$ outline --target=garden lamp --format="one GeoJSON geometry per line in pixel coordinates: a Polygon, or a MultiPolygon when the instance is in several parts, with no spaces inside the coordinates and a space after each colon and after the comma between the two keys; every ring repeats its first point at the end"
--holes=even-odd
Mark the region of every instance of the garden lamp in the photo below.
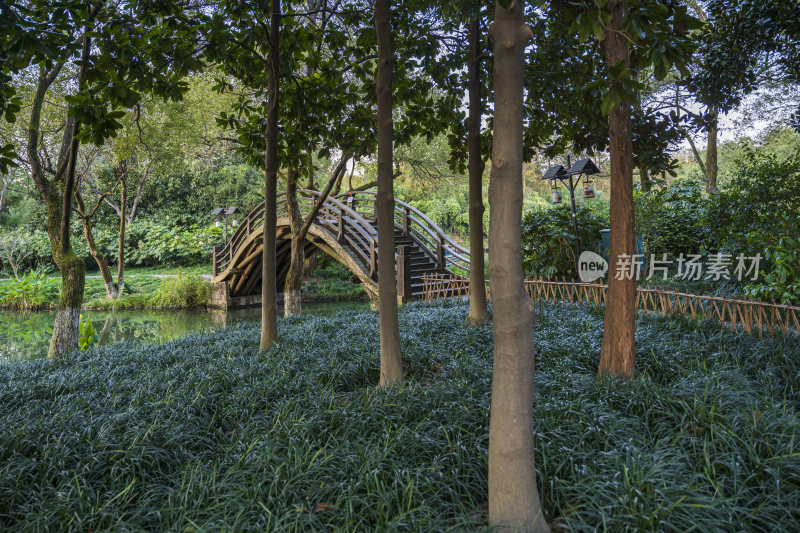
{"type": "Polygon", "coordinates": [[[578,260],[580,253],[580,240],[578,230],[575,197],[575,191],[583,176],[584,180],[584,198],[594,198],[595,194],[592,176],[599,173],[599,169],[590,158],[581,159],[572,164],[570,156],[567,156],[567,169],[561,165],[551,166],[545,173],[542,178],[550,181],[553,203],[557,204],[561,203],[561,195],[558,182],[566,186],[570,193],[573,227],[575,238],[575,249],[576,275],[579,270],[578,260]]]}
{"type": "MultiPolygon", "coordinates": [[[[239,208],[236,206],[227,206],[227,205],[223,208],[218,208],[213,210],[212,214],[217,217],[225,216],[225,232],[224,237],[226,243],[228,240],[228,220],[229,216],[239,212],[239,208]]],[[[216,227],[220,227],[220,222],[218,219],[216,222],[216,227]]],[[[233,225],[236,226],[237,224],[234,219],[233,225]]]]}

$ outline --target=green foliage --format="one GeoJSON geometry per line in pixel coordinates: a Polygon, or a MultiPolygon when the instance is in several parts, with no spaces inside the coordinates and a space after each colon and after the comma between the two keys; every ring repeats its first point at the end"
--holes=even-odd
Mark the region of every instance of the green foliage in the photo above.
{"type": "Polygon", "coordinates": [[[190,224],[186,226],[179,226],[170,222],[170,217],[166,216],[163,220],[157,221],[151,219],[138,221],[130,226],[128,242],[131,248],[128,258],[130,264],[145,266],[182,265],[190,265],[209,261],[212,246],[222,244],[223,236],[223,229],[210,225],[200,226],[196,224],[190,224]]]}
{"type": "Polygon", "coordinates": [[[318,279],[307,280],[302,286],[302,296],[305,301],[348,301],[364,299],[367,295],[360,283],[351,282],[352,273],[343,265],[335,261],[322,268],[317,268],[315,275],[318,279]]]}
{"type": "MultiPolygon", "coordinates": [[[[764,258],[769,266],[766,272],[762,270],[763,277],[758,284],[749,285],[746,290],[748,295],[764,301],[772,300],[785,303],[800,305],[800,238],[796,232],[777,237],[777,243],[773,235],[765,235],[760,232],[753,232],[749,236],[763,246],[767,244],[764,250],[764,258]]],[[[797,224],[796,219],[790,219],[791,215],[783,214],[787,226],[793,226],[797,224]]]]}
{"type": "MultiPolygon", "coordinates": [[[[213,334],[193,334],[165,344],[143,347],[123,343],[91,353],[73,353],[58,361],[9,362],[0,366],[0,528],[19,532],[76,530],[459,531],[485,530],[488,429],[492,360],[492,325],[465,328],[466,305],[425,306],[413,304],[400,309],[401,341],[408,380],[400,389],[378,390],[378,317],[372,312],[344,312],[331,317],[305,316],[281,320],[281,344],[263,353],[258,350],[259,324],[238,325],[213,334]]],[[[800,528],[797,460],[798,406],[798,338],[763,339],[720,330],[719,325],[648,317],[639,319],[637,333],[639,376],[629,381],[595,379],[603,325],[602,314],[592,310],[538,305],[537,309],[536,456],[542,503],[550,524],[566,531],[672,531],[705,530],[791,531],[800,528]]]]}
{"type": "Polygon", "coordinates": [[[81,320],[79,326],[79,336],[78,343],[79,351],[86,351],[94,345],[98,343],[100,337],[91,320],[83,320],[83,315],[80,316],[81,320]]]}
{"type": "Polygon", "coordinates": [[[60,280],[48,277],[46,273],[38,271],[30,271],[19,278],[6,281],[0,281],[0,307],[8,307],[29,310],[47,308],[56,304],[60,293],[60,280]]]}
{"type": "MultiPolygon", "coordinates": [[[[128,227],[126,243],[126,264],[133,266],[150,266],[155,267],[196,265],[210,261],[212,246],[223,244],[223,229],[211,224],[190,224],[182,225],[167,214],[159,220],[152,218],[140,218],[128,227]]],[[[18,264],[21,271],[36,268],[42,265],[53,265],[48,235],[44,230],[21,227],[3,233],[0,237],[0,269],[12,275],[11,257],[18,264]]],[[[98,247],[110,262],[117,256],[117,229],[112,226],[94,228],[94,232],[98,247]]],[[[91,256],[86,241],[80,233],[76,222],[73,227],[73,246],[78,256],[83,258],[91,270],[97,267],[91,256]]]]}
{"type": "Polygon", "coordinates": [[[695,254],[703,252],[716,243],[707,219],[707,199],[704,195],[702,185],[696,181],[688,180],[678,180],[670,186],[646,192],[635,190],[634,199],[637,231],[643,238],[646,255],[655,254],[660,258],[663,253],[673,258],[681,254],[695,254]]]}
{"type": "Polygon", "coordinates": [[[766,260],[762,265],[762,281],[747,288],[750,295],[787,302],[800,302],[800,243],[797,238],[800,213],[800,149],[796,148],[788,154],[780,155],[744,147],[742,156],[738,161],[738,168],[709,206],[708,222],[718,236],[720,249],[735,255],[742,253],[749,256],[759,253],[766,260]]]}
{"type": "MultiPolygon", "coordinates": [[[[576,278],[575,261],[575,240],[571,210],[565,203],[559,206],[531,210],[524,215],[522,223],[522,248],[524,274],[543,279],[565,278],[576,278]]],[[[600,230],[608,227],[608,219],[582,204],[578,204],[576,213],[581,246],[581,251],[589,250],[600,252],[601,237],[600,230]]]]}
{"type": "Polygon", "coordinates": [[[177,276],[163,278],[161,284],[150,300],[152,306],[159,308],[192,308],[205,307],[211,295],[211,283],[199,275],[182,273],[177,276]]]}

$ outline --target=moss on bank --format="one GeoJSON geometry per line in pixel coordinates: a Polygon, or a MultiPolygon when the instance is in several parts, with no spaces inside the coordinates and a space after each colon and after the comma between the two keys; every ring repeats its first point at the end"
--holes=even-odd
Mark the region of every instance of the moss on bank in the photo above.
{"type": "MultiPolygon", "coordinates": [[[[402,343],[409,382],[396,391],[378,391],[378,316],[368,312],[344,312],[332,317],[303,316],[280,321],[281,344],[265,353],[258,352],[258,325],[239,325],[214,334],[195,334],[158,346],[119,345],[51,360],[0,364],[0,528],[17,531],[159,530],[236,530],[465,531],[484,526],[489,395],[491,380],[491,326],[464,328],[467,306],[411,304],[400,310],[402,343]]],[[[595,380],[603,317],[594,311],[540,305],[537,324],[536,437],[541,498],[550,521],[567,530],[800,530],[800,451],[797,438],[800,431],[800,339],[760,339],[719,330],[719,325],[648,317],[640,320],[638,334],[639,377],[629,382],[595,380]]]]}

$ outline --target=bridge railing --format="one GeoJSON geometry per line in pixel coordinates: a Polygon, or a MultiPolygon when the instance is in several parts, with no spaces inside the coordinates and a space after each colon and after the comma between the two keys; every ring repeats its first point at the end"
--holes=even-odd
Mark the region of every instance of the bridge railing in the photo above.
{"type": "MultiPolygon", "coordinates": [[[[325,228],[337,238],[338,242],[349,244],[351,249],[370,270],[370,275],[374,277],[377,269],[377,233],[370,223],[352,208],[336,198],[328,197],[318,212],[315,223],[325,228]]],[[[260,229],[264,222],[264,201],[246,216],[226,244],[221,247],[214,247],[212,256],[213,274],[214,278],[229,267],[239,247],[253,231],[260,229]]],[[[321,194],[317,191],[299,190],[298,203],[302,212],[308,213],[321,194]]],[[[276,199],[276,211],[279,218],[287,214],[285,193],[280,193],[276,199]]]]}
{"type": "MultiPolygon", "coordinates": [[[[404,202],[396,199],[394,209],[394,222],[396,226],[402,228],[403,232],[419,243],[422,248],[432,252],[432,258],[440,269],[445,269],[462,276],[468,276],[470,261],[470,251],[456,242],[428,217],[419,210],[404,202]]],[[[375,220],[375,205],[376,194],[372,192],[361,191],[346,193],[337,197],[366,219],[375,220]]]]}

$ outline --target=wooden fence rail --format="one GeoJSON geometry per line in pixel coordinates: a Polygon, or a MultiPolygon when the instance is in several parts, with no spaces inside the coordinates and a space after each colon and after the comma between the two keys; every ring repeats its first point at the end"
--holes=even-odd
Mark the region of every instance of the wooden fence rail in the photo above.
{"type": "MultiPolygon", "coordinates": [[[[773,336],[776,332],[800,334],[800,307],[780,304],[695,294],[659,287],[637,287],[637,306],[645,313],[659,313],[663,315],[679,315],[696,319],[704,318],[718,320],[722,327],[727,327],[750,334],[757,333],[760,337],[766,332],[773,336]]],[[[526,291],[533,300],[571,305],[593,305],[600,306],[605,304],[607,284],[536,280],[527,279],[525,283],[526,291]]],[[[425,301],[465,298],[469,296],[469,282],[467,278],[437,274],[429,274],[423,277],[425,301]]],[[[487,294],[491,293],[487,281],[487,294]]]]}

